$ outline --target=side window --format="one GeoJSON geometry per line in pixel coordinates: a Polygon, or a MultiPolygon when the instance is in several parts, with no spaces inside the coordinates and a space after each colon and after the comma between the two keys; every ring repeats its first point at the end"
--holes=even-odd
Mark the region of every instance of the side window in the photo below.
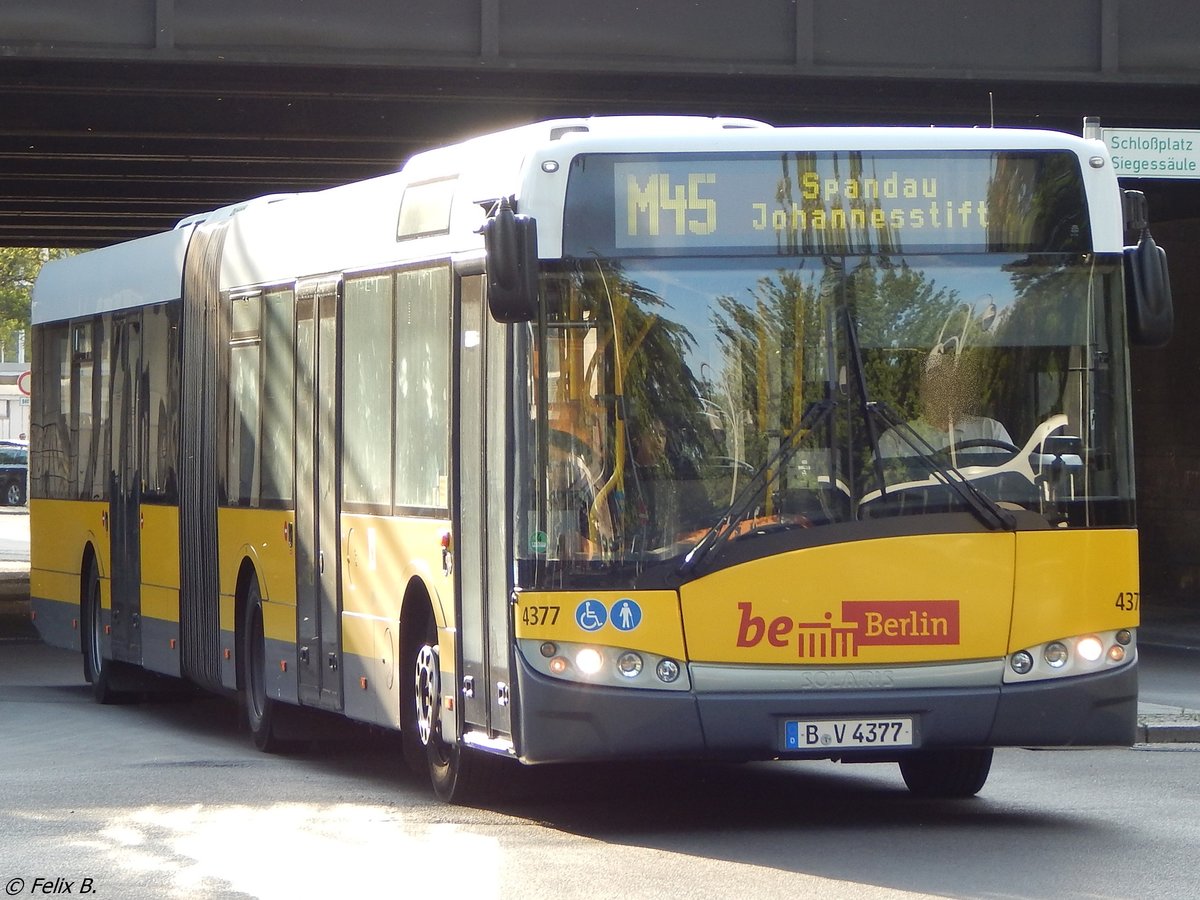
{"type": "Polygon", "coordinates": [[[410,185],[406,188],[401,201],[397,230],[397,239],[402,240],[414,237],[448,233],[453,200],[457,184],[457,177],[451,177],[410,185]]]}
{"type": "Polygon", "coordinates": [[[143,357],[147,395],[145,414],[148,418],[147,453],[144,463],[145,500],[172,503],[177,502],[177,474],[175,469],[178,449],[179,409],[179,382],[178,353],[180,305],[173,305],[148,308],[143,317],[143,357]]]}
{"type": "Polygon", "coordinates": [[[263,298],[263,319],[262,350],[264,361],[262,388],[262,438],[260,446],[261,468],[260,500],[264,504],[284,505],[292,501],[294,460],[294,400],[295,378],[294,351],[294,291],[289,288],[266,291],[263,298]]]}
{"type": "Polygon", "coordinates": [[[31,422],[33,452],[31,456],[31,493],[36,498],[66,498],[72,495],[73,474],[69,420],[70,409],[71,331],[67,323],[40,326],[34,330],[34,363],[36,367],[37,380],[32,393],[31,422]]]}
{"type": "Polygon", "coordinates": [[[111,315],[73,324],[71,338],[71,353],[63,378],[64,412],[69,411],[72,439],[70,464],[72,472],[70,495],[84,499],[102,499],[108,496],[108,478],[110,469],[109,410],[111,373],[109,354],[111,330],[111,315]]]}
{"type": "Polygon", "coordinates": [[[106,474],[110,489],[121,494],[131,490],[140,477],[144,447],[142,427],[145,421],[143,415],[145,398],[142,385],[143,367],[143,337],[142,330],[143,308],[118,313],[113,317],[111,351],[107,357],[111,363],[112,374],[109,383],[111,468],[106,474]]]}
{"type": "Polygon", "coordinates": [[[259,479],[258,446],[260,407],[260,383],[262,294],[255,294],[232,298],[230,302],[229,363],[229,383],[226,468],[228,500],[235,505],[249,506],[257,496],[259,479]]]}
{"type": "Polygon", "coordinates": [[[390,506],[392,502],[392,437],[393,331],[392,326],[394,277],[391,273],[348,279],[344,285],[343,454],[343,498],[345,502],[377,506],[390,506]]]}
{"type": "Polygon", "coordinates": [[[442,510],[448,507],[450,383],[451,278],[449,266],[444,266],[399,271],[396,284],[396,360],[395,371],[396,425],[395,455],[396,506],[442,510]]]}

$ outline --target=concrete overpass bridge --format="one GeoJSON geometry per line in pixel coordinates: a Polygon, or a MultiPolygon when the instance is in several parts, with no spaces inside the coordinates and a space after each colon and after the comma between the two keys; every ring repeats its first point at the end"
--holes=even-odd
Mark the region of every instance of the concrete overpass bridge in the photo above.
{"type": "MultiPolygon", "coordinates": [[[[1167,0],[740,0],[41,0],[0,5],[0,246],[98,246],[166,229],[187,215],[266,193],[314,189],[391,171],[413,151],[491,129],[556,115],[656,112],[749,116],[780,124],[823,123],[1036,125],[1078,132],[1084,114],[1114,126],[1197,127],[1200,110],[1200,6],[1167,0]]],[[[1196,247],[1200,246],[1200,182],[1145,181],[1160,243],[1170,248],[1177,309],[1177,339],[1166,351],[1136,351],[1133,365],[1144,565],[1148,589],[1187,598],[1200,587],[1200,417],[1178,408],[1178,398],[1200,395],[1200,372],[1189,346],[1198,331],[1196,247]]]]}
{"type": "Polygon", "coordinates": [[[0,4],[0,244],[100,245],[169,227],[184,215],[269,192],[311,189],[389,171],[414,151],[469,134],[548,116],[627,112],[683,112],[752,116],[778,123],[1037,124],[1077,131],[1084,113],[1124,125],[1169,125],[1185,120],[1200,103],[1200,9],[1163,0],[1011,0],[1002,4],[972,0],[686,0],[456,0],[252,0],[43,0],[0,4]]]}

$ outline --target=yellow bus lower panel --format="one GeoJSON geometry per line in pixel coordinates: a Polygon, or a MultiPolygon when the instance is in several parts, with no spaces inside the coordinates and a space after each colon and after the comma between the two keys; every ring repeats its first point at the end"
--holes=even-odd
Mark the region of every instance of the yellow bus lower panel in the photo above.
{"type": "Polygon", "coordinates": [[[1019,532],[1016,536],[1016,567],[1013,622],[1008,650],[1012,652],[1055,640],[1094,632],[1136,628],[1140,621],[1140,594],[1137,532],[1133,529],[1057,530],[1019,532]]]}
{"type": "Polygon", "coordinates": [[[31,609],[33,622],[40,637],[47,645],[75,651],[81,650],[80,625],[80,608],[78,603],[71,603],[43,597],[31,589],[31,609]]]}
{"type": "Polygon", "coordinates": [[[294,529],[294,513],[288,510],[268,509],[222,508],[218,510],[219,643],[221,658],[221,683],[230,691],[238,688],[239,659],[244,652],[237,639],[240,628],[238,588],[244,572],[253,572],[263,604],[263,621],[267,647],[266,694],[275,699],[296,702],[298,687],[296,659],[296,565],[294,548],[288,539],[294,529]]]}
{"type": "Polygon", "coordinates": [[[140,621],[142,666],[148,670],[175,677],[181,676],[180,660],[179,589],[143,584],[141,588],[141,612],[140,621]]]}
{"type": "Polygon", "coordinates": [[[90,551],[102,576],[108,574],[109,542],[103,518],[108,509],[108,502],[32,499],[30,504],[30,592],[35,626],[44,641],[53,646],[76,649],[80,647],[79,628],[82,566],[90,551]]]}
{"type": "MultiPolygon", "coordinates": [[[[350,718],[392,728],[401,726],[400,679],[409,675],[401,671],[399,626],[410,587],[414,596],[427,593],[441,645],[443,704],[456,702],[454,603],[453,579],[443,564],[443,536],[450,529],[447,520],[429,517],[395,517],[348,513],[341,515],[342,581],[341,635],[344,712],[350,718]]],[[[447,726],[452,727],[454,717],[448,717],[447,726]]]]}
{"type": "Polygon", "coordinates": [[[346,613],[343,617],[343,642],[344,712],[349,718],[393,728],[401,727],[400,715],[401,711],[399,673],[397,665],[398,627],[387,620],[346,613]]]}
{"type": "Polygon", "coordinates": [[[873,666],[997,659],[1005,655],[1011,620],[1014,571],[1014,534],[1005,532],[898,536],[819,546],[759,559],[725,569],[683,585],[680,591],[685,636],[690,660],[739,665],[850,665],[873,666]]]}
{"type": "Polygon", "coordinates": [[[685,692],[635,690],[552,676],[518,654],[518,684],[522,715],[516,726],[518,751],[527,762],[670,756],[764,759],[785,756],[861,757],[879,750],[791,751],[785,739],[786,724],[818,720],[912,720],[912,747],[1045,746],[1128,746],[1136,736],[1137,658],[1090,674],[1024,683],[1004,683],[1008,655],[1016,649],[1069,635],[1137,626],[1129,598],[1137,592],[1136,535],[1130,530],[1092,531],[1057,529],[1044,531],[901,536],[807,549],[727,568],[682,586],[677,612],[668,603],[652,604],[633,591],[651,628],[642,636],[612,630],[612,612],[622,601],[618,595],[528,592],[517,599],[518,634],[529,639],[668,648],[662,637],[680,627],[694,684],[685,692]]]}
{"type": "MultiPolygon", "coordinates": [[[[34,499],[30,504],[30,573],[37,571],[54,572],[79,576],[87,548],[92,547],[102,576],[107,574],[110,555],[110,543],[105,521],[109,508],[108,501],[83,501],[34,499]]],[[[60,600],[79,599],[77,590],[74,598],[62,596],[50,598],[60,600]]]]}

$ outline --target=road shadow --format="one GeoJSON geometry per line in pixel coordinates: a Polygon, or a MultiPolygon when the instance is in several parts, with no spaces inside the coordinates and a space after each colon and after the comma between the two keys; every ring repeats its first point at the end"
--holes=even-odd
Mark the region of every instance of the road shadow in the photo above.
{"type": "MultiPolygon", "coordinates": [[[[1063,755],[1001,751],[999,768],[980,797],[961,801],[922,800],[908,794],[894,764],[851,766],[822,761],[748,764],[679,762],[602,763],[535,767],[510,766],[500,777],[501,791],[470,808],[446,806],[435,799],[425,777],[405,767],[398,733],[336,719],[323,737],[286,756],[255,753],[236,697],[191,692],[149,698],[132,705],[101,707],[91,703],[89,687],[80,684],[5,688],[6,699],[36,703],[74,704],[69,717],[54,733],[58,740],[89,733],[89,749],[118,782],[138,786],[132,799],[140,806],[189,802],[243,806],[297,803],[332,808],[349,803],[398,809],[424,824],[448,823],[460,828],[504,831],[515,823],[554,831],[603,843],[620,859],[621,847],[674,854],[682,865],[690,858],[722,861],[864,885],[960,897],[1029,895],[1013,886],[1022,879],[1025,859],[1077,860],[1121,855],[1121,821],[1082,806],[1078,811],[1029,791],[1047,787],[1052,774],[1072,769],[1063,755]],[[122,741],[140,742],[122,757],[122,741]],[[269,784],[269,801],[259,790],[269,784]]],[[[102,807],[112,798],[82,775],[75,804],[102,807]]],[[[1071,777],[1077,794],[1083,780],[1071,777]]]]}

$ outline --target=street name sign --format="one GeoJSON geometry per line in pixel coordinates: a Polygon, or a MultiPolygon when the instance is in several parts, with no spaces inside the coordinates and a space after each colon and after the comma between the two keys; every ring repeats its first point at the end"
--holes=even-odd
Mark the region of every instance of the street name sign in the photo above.
{"type": "Polygon", "coordinates": [[[1200,179],[1200,130],[1129,128],[1101,128],[1101,137],[1110,150],[1117,177],[1173,179],[1200,179]]]}

